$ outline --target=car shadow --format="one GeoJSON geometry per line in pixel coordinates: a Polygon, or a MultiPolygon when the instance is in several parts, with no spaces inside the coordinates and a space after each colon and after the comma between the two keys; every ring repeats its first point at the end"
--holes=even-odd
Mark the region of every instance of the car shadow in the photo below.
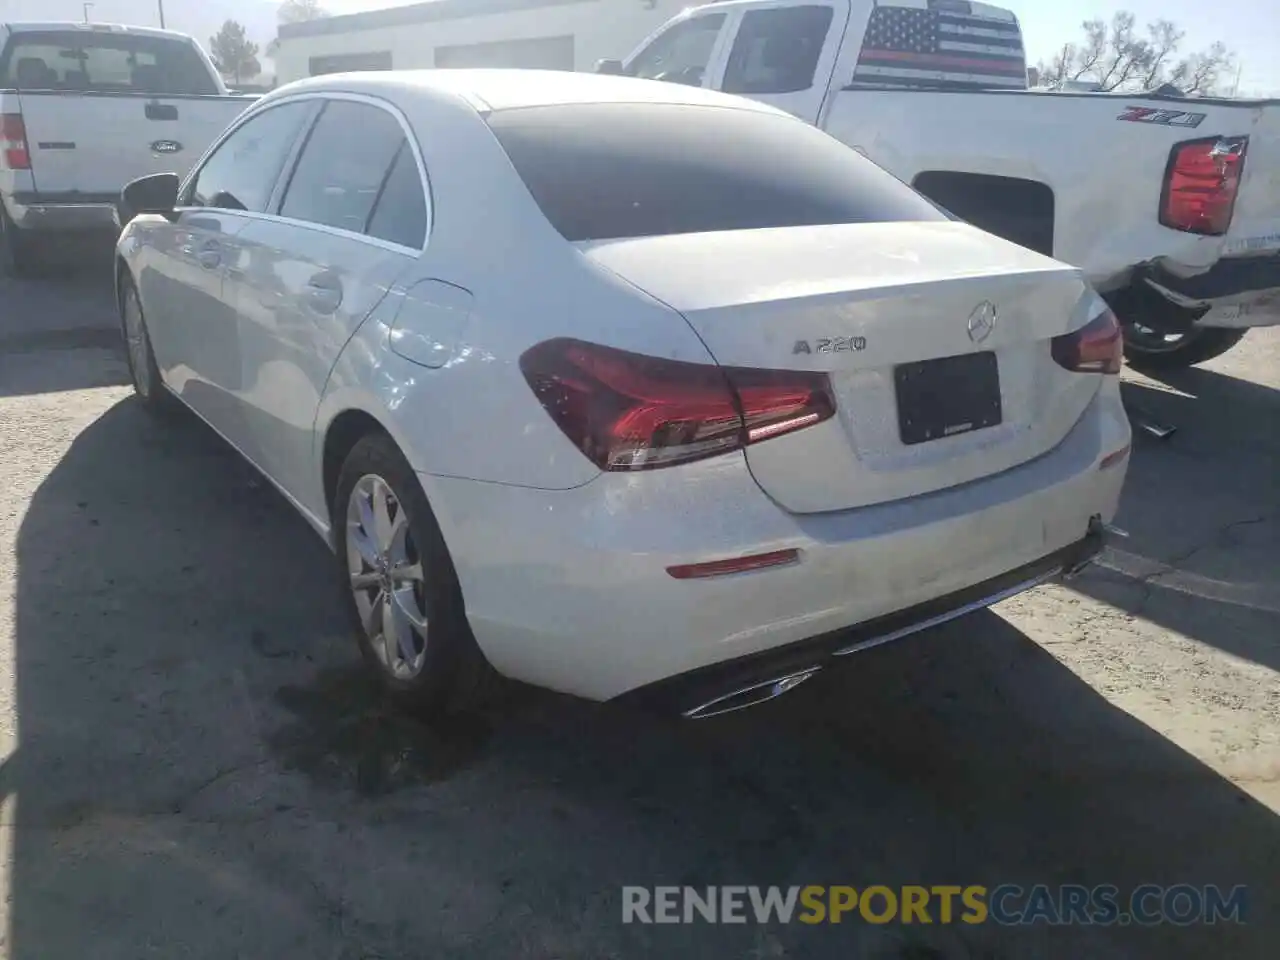
{"type": "Polygon", "coordinates": [[[1280,390],[1199,367],[1124,385],[1128,408],[1178,429],[1168,440],[1154,440],[1139,429],[1116,525],[1129,535],[1114,540],[1100,567],[1071,583],[1073,589],[1196,640],[1275,670],[1280,670],[1280,390]]]}
{"type": "Polygon", "coordinates": [[[80,433],[35,491],[16,532],[15,696],[19,745],[0,770],[10,845],[7,948],[12,959],[261,956],[345,960],[372,957],[850,957],[943,960],[1018,958],[1272,956],[1280,825],[1273,813],[1104,698],[1001,617],[987,611],[860,657],[764,708],[690,724],[521,688],[485,717],[432,725],[386,710],[358,669],[337,601],[332,563],[318,538],[191,416],[155,421],[130,399],[111,407],[80,433]],[[1249,926],[1119,928],[876,923],[658,926],[621,923],[622,885],[1065,884],[1191,883],[1250,886],[1249,926]]]}
{"type": "Polygon", "coordinates": [[[101,363],[103,350],[123,358],[123,344],[116,310],[110,245],[100,242],[90,245],[82,240],[46,258],[37,275],[28,279],[0,278],[0,398],[124,384],[128,375],[122,363],[101,363]],[[33,353],[54,351],[64,358],[58,362],[41,362],[37,371],[31,361],[33,353]],[[97,356],[76,358],[75,351],[97,351],[97,356]]]}

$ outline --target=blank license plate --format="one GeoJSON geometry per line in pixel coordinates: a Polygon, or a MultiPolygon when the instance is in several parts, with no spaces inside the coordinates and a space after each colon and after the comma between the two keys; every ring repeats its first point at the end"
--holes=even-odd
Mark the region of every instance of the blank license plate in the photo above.
{"type": "Polygon", "coordinates": [[[907,445],[918,444],[997,425],[1003,421],[998,366],[995,352],[979,353],[899,365],[894,371],[900,440],[907,445]]]}

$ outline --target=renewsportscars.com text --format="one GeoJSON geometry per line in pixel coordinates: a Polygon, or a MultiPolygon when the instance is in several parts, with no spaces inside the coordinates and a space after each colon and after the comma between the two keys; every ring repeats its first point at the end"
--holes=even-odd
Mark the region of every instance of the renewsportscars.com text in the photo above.
{"type": "Polygon", "coordinates": [[[1028,887],[1007,884],[991,887],[981,885],[831,886],[768,886],[656,887],[626,886],[622,888],[622,922],[627,923],[821,924],[846,922],[919,924],[1078,925],[1188,925],[1246,922],[1246,887],[1141,884],[1125,894],[1115,885],[1036,885],[1028,887]]]}

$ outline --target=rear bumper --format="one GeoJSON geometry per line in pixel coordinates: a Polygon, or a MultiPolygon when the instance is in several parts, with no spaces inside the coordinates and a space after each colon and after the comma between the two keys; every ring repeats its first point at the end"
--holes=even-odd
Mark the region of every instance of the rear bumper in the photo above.
{"type": "Polygon", "coordinates": [[[848,655],[903,638],[992,605],[1033,588],[1061,575],[1072,575],[1098,555],[1105,544],[1105,529],[1100,517],[1093,518],[1083,539],[1040,559],[970,587],[849,628],[753,655],[709,666],[633,690],[615,700],[624,703],[700,719],[752,706],[787,691],[821,670],[849,662],[843,659],[848,655]]]}
{"type": "Polygon", "coordinates": [[[1245,328],[1280,324],[1280,255],[1224,257],[1208,272],[1183,279],[1157,266],[1150,269],[1142,279],[1145,283],[1172,303],[1201,314],[1194,321],[1194,326],[1245,328]]]}
{"type": "Polygon", "coordinates": [[[11,220],[21,230],[43,233],[62,233],[116,230],[114,215],[116,198],[111,195],[85,194],[42,194],[20,193],[4,197],[5,208],[11,220]]]}
{"type": "Polygon", "coordinates": [[[831,513],[787,513],[762,493],[741,456],[726,456],[642,475],[604,474],[577,489],[549,491],[425,475],[421,478],[453,557],[473,633],[495,669],[517,679],[595,700],[608,700],[676,676],[758,656],[869,623],[871,632],[886,630],[884,618],[901,617],[918,624],[981,595],[992,583],[1020,583],[1028,570],[1055,572],[1093,547],[1087,539],[1091,522],[1110,522],[1116,511],[1128,463],[1123,454],[1106,467],[1108,455],[1127,449],[1131,432],[1114,378],[1108,378],[1079,423],[1057,448],[1026,464],[971,483],[899,501],[831,513]],[[799,552],[798,563],[698,580],[674,580],[667,567],[793,549],[799,552]]]}

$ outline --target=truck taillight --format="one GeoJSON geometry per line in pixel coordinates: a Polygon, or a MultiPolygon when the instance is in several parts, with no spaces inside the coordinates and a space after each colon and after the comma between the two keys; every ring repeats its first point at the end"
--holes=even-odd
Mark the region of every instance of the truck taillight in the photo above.
{"type": "Polygon", "coordinates": [[[1115,315],[1110,309],[1106,309],[1077,331],[1052,338],[1051,349],[1053,359],[1062,367],[1073,372],[1115,374],[1120,372],[1123,360],[1123,340],[1121,328],[1115,315]]]}
{"type": "Polygon", "coordinates": [[[520,357],[521,370],[537,398],[566,436],[601,469],[612,471],[652,469],[702,459],[816,424],[832,416],[836,407],[826,374],[727,367],[659,358],[570,339],[555,339],[533,346],[520,357]]]}
{"type": "Polygon", "coordinates": [[[27,145],[25,128],[22,115],[18,113],[0,114],[0,155],[6,167],[13,170],[30,170],[30,157],[27,145]]]}
{"type": "Polygon", "coordinates": [[[1247,150],[1248,138],[1214,138],[1184,142],[1174,146],[1167,169],[1161,201],[1160,223],[1164,226],[1186,232],[1214,236],[1224,235],[1230,226],[1247,150]]]}

